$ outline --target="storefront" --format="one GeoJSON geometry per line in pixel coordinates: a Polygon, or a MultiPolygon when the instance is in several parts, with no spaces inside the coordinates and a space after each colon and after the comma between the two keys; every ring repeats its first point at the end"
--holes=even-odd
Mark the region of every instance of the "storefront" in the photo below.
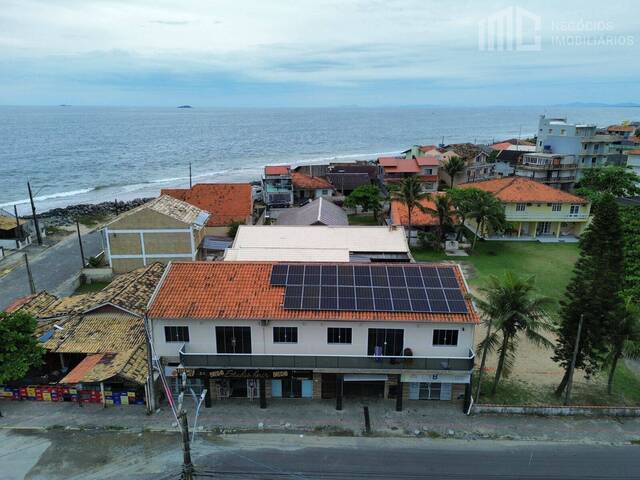
{"type": "Polygon", "coordinates": [[[460,375],[442,374],[420,375],[416,374],[402,374],[401,381],[409,385],[408,400],[441,400],[445,401],[455,399],[463,399],[468,385],[470,384],[471,374],[465,374],[460,375]]]}

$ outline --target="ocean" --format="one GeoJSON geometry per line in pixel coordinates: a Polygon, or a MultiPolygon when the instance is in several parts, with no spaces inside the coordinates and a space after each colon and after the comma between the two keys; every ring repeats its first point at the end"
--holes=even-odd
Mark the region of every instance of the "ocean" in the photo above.
{"type": "Polygon", "coordinates": [[[391,108],[298,108],[262,109],[95,107],[8,107],[0,107],[0,207],[8,208],[17,202],[21,213],[27,213],[27,179],[31,182],[39,211],[79,203],[94,203],[115,199],[122,200],[157,195],[161,187],[188,187],[188,168],[191,161],[194,182],[259,180],[264,164],[300,164],[375,158],[380,155],[399,152],[414,144],[431,144],[469,141],[487,143],[520,135],[524,138],[535,135],[539,115],[566,116],[570,122],[593,123],[602,126],[627,120],[640,120],[640,108],[536,107],[437,108],[417,107],[391,108]]]}

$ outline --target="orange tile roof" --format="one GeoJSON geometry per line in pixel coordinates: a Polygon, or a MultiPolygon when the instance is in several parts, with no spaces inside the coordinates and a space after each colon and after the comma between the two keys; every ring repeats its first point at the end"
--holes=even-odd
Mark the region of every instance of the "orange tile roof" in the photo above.
{"type": "Polygon", "coordinates": [[[639,149],[628,150],[627,154],[636,155],[640,155],[640,149],[639,149]]]}
{"type": "MultiPolygon", "coordinates": [[[[270,276],[273,263],[225,262],[179,262],[170,264],[166,275],[149,309],[149,317],[154,318],[179,319],[183,318],[200,319],[291,320],[355,321],[407,321],[469,323],[479,323],[479,318],[469,298],[467,304],[468,314],[401,312],[297,310],[283,309],[285,287],[270,285],[270,276]]],[[[455,269],[463,294],[467,293],[459,268],[455,269]]]]}
{"type": "Polygon", "coordinates": [[[568,203],[587,204],[587,200],[572,194],[548,186],[536,181],[517,176],[462,184],[458,188],[477,188],[491,193],[504,203],[568,203]]]}
{"type": "Polygon", "coordinates": [[[423,152],[425,152],[433,150],[437,148],[437,146],[435,145],[421,145],[423,146],[419,146],[419,150],[423,152]]]}
{"type": "Polygon", "coordinates": [[[253,205],[252,196],[252,186],[248,183],[203,183],[194,185],[191,189],[162,189],[161,194],[168,195],[183,201],[207,211],[211,214],[206,226],[225,226],[235,222],[244,223],[251,214],[253,205]]]}
{"type": "Polygon", "coordinates": [[[88,374],[103,358],[104,354],[93,354],[87,356],[68,374],[59,382],[65,384],[74,384],[82,382],[86,374],[88,374]]]}
{"type": "Polygon", "coordinates": [[[285,175],[289,173],[291,168],[289,165],[277,165],[273,166],[265,166],[264,169],[266,175],[285,175]]]}
{"type": "Polygon", "coordinates": [[[327,180],[321,177],[314,177],[298,172],[293,172],[291,175],[294,188],[299,189],[305,189],[309,190],[314,189],[328,189],[333,190],[334,188],[327,180]]]}
{"type": "Polygon", "coordinates": [[[608,132],[615,131],[634,132],[636,127],[635,127],[631,125],[612,125],[607,128],[608,132]]]}
{"type": "MultiPolygon", "coordinates": [[[[391,220],[393,225],[397,225],[408,226],[408,210],[405,204],[397,200],[393,200],[391,203],[391,220]]],[[[438,226],[438,219],[437,215],[422,211],[416,208],[412,212],[412,226],[438,226]]],[[[431,209],[436,209],[435,201],[430,197],[421,201],[422,206],[431,209]]],[[[438,192],[434,195],[443,195],[445,192],[438,192]]]]}
{"type": "Polygon", "coordinates": [[[509,142],[500,142],[502,143],[498,143],[491,145],[491,148],[495,150],[506,150],[510,148],[513,144],[512,144],[509,142]]]}
{"type": "Polygon", "coordinates": [[[427,156],[423,157],[416,157],[415,161],[416,161],[419,166],[438,166],[440,165],[440,161],[435,157],[430,156],[427,156]]]}

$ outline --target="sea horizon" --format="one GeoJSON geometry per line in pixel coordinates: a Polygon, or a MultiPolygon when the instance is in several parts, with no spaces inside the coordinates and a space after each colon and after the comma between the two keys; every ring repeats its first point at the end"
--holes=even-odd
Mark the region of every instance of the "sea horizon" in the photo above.
{"type": "Polygon", "coordinates": [[[0,208],[6,209],[17,204],[21,214],[29,213],[26,180],[31,181],[39,212],[70,205],[157,196],[162,188],[188,186],[190,161],[193,183],[217,181],[240,182],[259,180],[265,164],[310,164],[337,161],[371,160],[379,156],[396,154],[415,144],[429,144],[466,142],[486,143],[519,136],[523,139],[535,135],[539,115],[562,116],[573,122],[594,123],[599,126],[640,119],[640,106],[548,106],[442,107],[420,106],[373,107],[354,105],[341,107],[198,107],[186,109],[157,106],[142,107],[124,106],[0,106],[0,141],[5,147],[0,153],[0,164],[8,186],[0,192],[0,208]]]}

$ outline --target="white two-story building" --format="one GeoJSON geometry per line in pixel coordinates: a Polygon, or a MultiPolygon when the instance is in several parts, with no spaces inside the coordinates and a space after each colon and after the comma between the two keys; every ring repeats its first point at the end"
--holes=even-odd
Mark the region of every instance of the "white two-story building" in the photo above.
{"type": "Polygon", "coordinates": [[[178,388],[177,374],[186,371],[190,386],[196,390],[206,389],[205,406],[228,397],[256,398],[264,409],[269,398],[336,398],[336,408],[342,409],[343,398],[362,397],[394,398],[399,411],[404,400],[464,400],[468,406],[474,355],[474,331],[479,318],[473,307],[461,270],[455,266],[440,264],[375,264],[228,262],[171,263],[148,307],[154,350],[174,388],[178,388]]]}

